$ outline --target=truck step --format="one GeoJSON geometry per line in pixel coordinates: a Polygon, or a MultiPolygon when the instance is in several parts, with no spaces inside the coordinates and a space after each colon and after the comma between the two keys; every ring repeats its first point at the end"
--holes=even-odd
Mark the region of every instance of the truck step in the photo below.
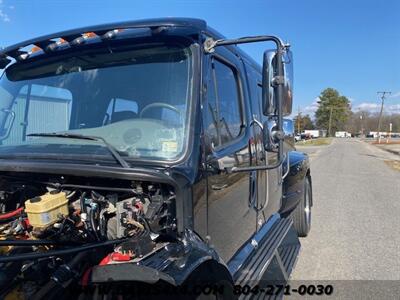
{"type": "MultiPolygon", "coordinates": [[[[291,218],[282,218],[275,223],[265,235],[264,239],[261,240],[253,256],[249,258],[242,270],[239,274],[235,274],[235,284],[242,286],[247,285],[251,287],[258,286],[262,288],[268,285],[285,284],[289,279],[291,273],[294,268],[301,246],[291,218]]],[[[283,295],[267,295],[264,291],[256,295],[250,293],[249,295],[241,295],[238,299],[282,299],[283,295]]]]}
{"type": "Polygon", "coordinates": [[[283,247],[281,247],[278,251],[284,266],[287,273],[288,274],[290,275],[292,271],[293,270],[299,254],[301,248],[300,244],[296,245],[289,246],[283,247]]]}

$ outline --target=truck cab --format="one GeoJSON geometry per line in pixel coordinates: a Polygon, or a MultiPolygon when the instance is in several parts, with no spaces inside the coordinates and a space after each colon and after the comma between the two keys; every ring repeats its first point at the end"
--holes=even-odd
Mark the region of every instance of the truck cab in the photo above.
{"type": "Polygon", "coordinates": [[[0,81],[0,248],[0,294],[4,297],[33,285],[23,296],[50,299],[83,295],[89,298],[98,293],[124,287],[137,296],[144,295],[155,287],[194,287],[199,284],[223,286],[217,292],[230,299],[234,285],[260,285],[275,281],[287,282],[300,248],[299,236],[307,236],[311,225],[312,189],[308,155],[295,151],[293,121],[284,118],[291,114],[293,91],[293,59],[288,46],[275,36],[260,36],[229,40],[199,19],[167,18],[100,25],[51,34],[20,43],[0,50],[0,67],[5,68],[0,81]],[[271,48],[264,53],[262,67],[239,48],[238,43],[266,42],[271,48]]]}

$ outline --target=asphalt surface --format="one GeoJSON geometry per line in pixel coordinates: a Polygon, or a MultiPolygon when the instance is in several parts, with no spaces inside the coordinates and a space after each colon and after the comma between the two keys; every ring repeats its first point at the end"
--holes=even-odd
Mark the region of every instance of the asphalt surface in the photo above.
{"type": "Polygon", "coordinates": [[[308,237],[301,239],[302,249],[295,269],[291,276],[291,280],[400,280],[400,172],[392,169],[384,161],[392,158],[400,161],[400,157],[356,139],[334,139],[330,146],[320,146],[298,147],[298,150],[309,153],[311,160],[311,169],[313,188],[314,205],[312,209],[312,228],[308,237]]]}

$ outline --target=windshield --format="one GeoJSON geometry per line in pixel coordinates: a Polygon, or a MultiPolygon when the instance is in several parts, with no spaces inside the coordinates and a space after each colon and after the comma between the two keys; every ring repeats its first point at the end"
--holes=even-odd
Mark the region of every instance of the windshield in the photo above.
{"type": "Polygon", "coordinates": [[[105,147],[96,141],[26,136],[33,133],[69,133],[102,137],[125,158],[173,160],[181,155],[186,146],[188,115],[192,82],[192,62],[190,49],[182,46],[157,44],[116,51],[106,50],[65,57],[61,60],[49,59],[45,62],[26,65],[17,64],[10,66],[0,80],[0,156],[9,155],[55,155],[59,154],[78,155],[108,155],[105,147]]]}

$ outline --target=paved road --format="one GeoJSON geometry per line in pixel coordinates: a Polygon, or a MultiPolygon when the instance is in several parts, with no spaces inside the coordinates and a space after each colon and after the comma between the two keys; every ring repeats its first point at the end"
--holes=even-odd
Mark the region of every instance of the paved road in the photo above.
{"type": "Polygon", "coordinates": [[[312,227],[310,234],[307,238],[301,240],[303,248],[292,276],[293,280],[400,280],[400,172],[392,169],[383,161],[399,157],[355,139],[335,139],[330,146],[318,147],[299,147],[298,151],[310,152],[311,162],[311,172],[313,180],[314,201],[312,227]]]}

